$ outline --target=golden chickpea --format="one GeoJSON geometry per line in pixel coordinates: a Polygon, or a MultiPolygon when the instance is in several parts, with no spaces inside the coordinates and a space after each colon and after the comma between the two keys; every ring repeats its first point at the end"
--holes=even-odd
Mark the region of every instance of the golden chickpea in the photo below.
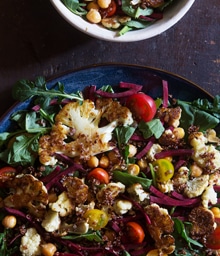
{"type": "Polygon", "coordinates": [[[137,163],[141,170],[146,169],[148,165],[147,161],[144,159],[140,159],[140,161],[139,159],[137,163]]]}
{"type": "Polygon", "coordinates": [[[220,208],[218,207],[212,207],[211,210],[213,213],[215,218],[220,218],[220,208]]]}
{"type": "Polygon", "coordinates": [[[99,159],[95,156],[91,156],[89,160],[88,159],[87,163],[90,168],[93,168],[98,167],[99,163],[99,159]]]}
{"type": "Polygon", "coordinates": [[[89,21],[92,23],[97,24],[95,23],[100,23],[102,18],[101,19],[101,15],[98,10],[94,9],[90,9],[86,16],[86,17],[88,20],[89,21]]]}
{"type": "Polygon", "coordinates": [[[16,226],[17,220],[15,216],[11,215],[8,215],[4,217],[2,221],[2,224],[5,228],[10,229],[14,228],[16,226]]]}
{"type": "Polygon", "coordinates": [[[163,253],[158,249],[154,249],[150,251],[149,251],[146,256],[169,256],[167,254],[163,253]]]}
{"type": "Polygon", "coordinates": [[[42,255],[47,256],[53,256],[57,249],[55,245],[51,243],[46,243],[48,244],[42,244],[41,247],[41,251],[42,255]]]}
{"type": "Polygon", "coordinates": [[[183,139],[185,135],[185,132],[183,128],[181,127],[176,127],[178,128],[174,128],[173,132],[176,138],[179,139],[183,139]]]}
{"type": "Polygon", "coordinates": [[[98,5],[102,8],[108,8],[111,2],[111,0],[97,0],[98,5]]]}
{"type": "Polygon", "coordinates": [[[129,164],[127,170],[127,171],[129,174],[137,176],[138,175],[140,171],[140,167],[136,164],[129,164]]]}
{"type": "Polygon", "coordinates": [[[200,167],[196,164],[195,163],[190,166],[191,176],[194,177],[200,177],[201,176],[203,171],[201,167],[200,167]]]}
{"type": "Polygon", "coordinates": [[[86,6],[87,10],[95,9],[98,10],[99,8],[98,4],[95,2],[93,1],[91,2],[86,6]]]}
{"type": "Polygon", "coordinates": [[[106,168],[109,166],[109,158],[107,156],[103,155],[100,159],[99,164],[99,166],[105,169],[106,168]]]}

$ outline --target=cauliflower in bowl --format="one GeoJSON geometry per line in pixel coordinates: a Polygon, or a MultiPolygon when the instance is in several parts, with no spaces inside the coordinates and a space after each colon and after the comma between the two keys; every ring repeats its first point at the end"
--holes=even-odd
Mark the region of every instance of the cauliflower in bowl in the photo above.
{"type": "Polygon", "coordinates": [[[70,157],[75,157],[77,156],[84,159],[88,159],[92,156],[113,149],[114,145],[110,142],[112,138],[112,131],[119,125],[131,125],[133,122],[132,114],[128,108],[121,106],[119,102],[114,102],[113,100],[109,100],[102,102],[101,98],[96,106],[94,102],[90,100],[85,100],[82,102],[71,102],[65,105],[55,117],[55,123],[50,134],[42,136],[39,141],[39,158],[41,163],[45,165],[55,165],[57,161],[56,154],[64,154],[70,157]],[[99,126],[102,119],[107,120],[107,124],[103,126],[99,126]],[[111,118],[113,114],[114,118],[111,118]]]}

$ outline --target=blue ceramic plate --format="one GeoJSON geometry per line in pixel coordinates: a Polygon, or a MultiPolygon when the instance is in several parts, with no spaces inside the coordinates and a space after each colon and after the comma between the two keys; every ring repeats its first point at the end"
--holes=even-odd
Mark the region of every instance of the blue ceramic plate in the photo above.
{"type": "MultiPolygon", "coordinates": [[[[191,101],[197,98],[206,98],[212,101],[212,96],[207,92],[195,84],[179,76],[157,69],[143,66],[119,64],[107,64],[103,65],[97,65],[79,69],[69,72],[51,80],[47,84],[49,88],[59,81],[65,85],[66,92],[74,92],[78,90],[82,90],[85,86],[91,85],[95,85],[98,87],[105,85],[117,85],[121,81],[135,83],[143,85],[143,91],[155,98],[162,96],[162,80],[167,80],[169,87],[169,93],[173,95],[173,97],[184,100],[191,101]]],[[[10,120],[10,115],[16,111],[28,108],[30,101],[25,101],[27,102],[20,103],[13,106],[9,110],[0,120],[0,133],[13,128],[10,120]]]]}

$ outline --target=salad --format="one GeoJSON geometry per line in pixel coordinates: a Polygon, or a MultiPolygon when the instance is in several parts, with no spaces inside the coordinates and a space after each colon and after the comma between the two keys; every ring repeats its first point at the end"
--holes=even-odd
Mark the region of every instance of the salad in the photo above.
{"type": "Polygon", "coordinates": [[[171,4],[175,0],[88,0],[84,1],[80,0],[62,0],[62,2],[69,10],[75,14],[80,16],[86,20],[94,24],[100,24],[105,28],[111,30],[118,31],[119,36],[123,35],[129,31],[133,30],[146,28],[156,21],[163,18],[163,12],[165,8],[171,4]]]}
{"type": "Polygon", "coordinates": [[[13,95],[15,99],[29,102],[27,109],[15,112],[11,116],[12,126],[7,131],[0,133],[0,208],[0,255],[5,256],[17,255],[30,256],[87,256],[147,256],[186,255],[219,255],[220,245],[220,210],[219,206],[220,178],[220,153],[219,149],[220,141],[218,134],[220,97],[216,95],[212,103],[203,98],[190,102],[173,98],[169,93],[169,84],[162,80],[161,89],[163,97],[154,99],[142,92],[142,85],[121,81],[118,86],[106,85],[98,89],[94,86],[87,86],[84,90],[66,94],[64,85],[58,82],[52,88],[48,88],[44,78],[40,77],[34,81],[22,80],[16,83],[13,89],[13,95]]]}

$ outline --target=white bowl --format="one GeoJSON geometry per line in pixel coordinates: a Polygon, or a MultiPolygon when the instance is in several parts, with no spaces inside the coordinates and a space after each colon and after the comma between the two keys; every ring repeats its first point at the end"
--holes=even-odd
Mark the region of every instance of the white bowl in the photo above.
{"type": "Polygon", "coordinates": [[[163,19],[157,21],[153,24],[146,28],[128,32],[122,36],[118,36],[117,32],[109,30],[101,26],[96,24],[92,24],[88,22],[81,17],[73,13],[59,0],[50,0],[52,4],[62,17],[75,28],[93,37],[104,40],[108,41],[121,42],[129,42],[138,41],[150,38],[160,34],[168,29],[178,22],[187,12],[193,4],[195,0],[175,0],[174,4],[165,9],[163,19]]]}

